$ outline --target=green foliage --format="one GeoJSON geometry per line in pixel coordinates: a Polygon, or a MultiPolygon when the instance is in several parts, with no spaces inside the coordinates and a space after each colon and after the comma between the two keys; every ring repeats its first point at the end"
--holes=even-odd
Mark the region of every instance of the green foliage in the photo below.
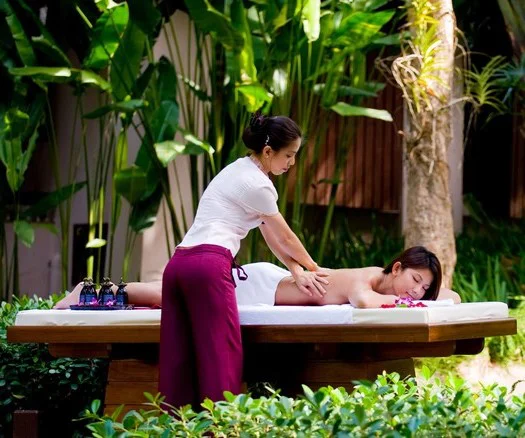
{"type": "Polygon", "coordinates": [[[525,299],[525,238],[523,222],[496,221],[488,217],[480,207],[473,199],[467,198],[468,206],[473,222],[465,225],[464,232],[456,239],[457,257],[457,263],[454,278],[453,287],[462,297],[463,301],[488,301],[492,300],[508,302],[510,307],[516,307],[525,299]]]}
{"type": "Polygon", "coordinates": [[[464,71],[465,79],[465,93],[473,107],[473,112],[476,113],[480,111],[481,107],[486,106],[490,107],[491,111],[490,116],[492,117],[502,114],[508,110],[502,99],[502,95],[501,84],[499,86],[500,76],[505,69],[508,69],[508,64],[503,56],[495,56],[489,60],[483,68],[479,70],[474,66],[469,70],[464,71]]]}
{"type": "Polygon", "coordinates": [[[501,336],[489,338],[487,339],[486,344],[491,362],[503,363],[504,364],[511,362],[523,363],[525,359],[525,306],[523,305],[518,308],[510,310],[509,315],[517,319],[518,333],[513,336],[501,336]]]}
{"type": "MultiPolygon", "coordinates": [[[[332,268],[354,268],[366,266],[386,266],[392,259],[403,251],[403,239],[392,232],[383,227],[378,225],[374,217],[371,223],[371,231],[364,233],[355,233],[353,226],[346,221],[342,220],[335,221],[328,240],[325,259],[325,266],[332,268]]],[[[304,236],[304,240],[308,248],[316,248],[319,243],[320,237],[318,233],[305,231],[304,236]]]]}
{"type": "Polygon", "coordinates": [[[245,394],[235,396],[230,393],[225,393],[226,400],[214,403],[207,399],[202,405],[203,410],[197,414],[189,406],[177,411],[174,416],[170,416],[161,404],[162,398],[147,394],[150,407],[139,411],[132,411],[126,414],[121,421],[116,420],[121,410],[110,416],[101,417],[97,413],[100,403],[94,402],[90,411],[84,414],[93,422],[87,427],[98,437],[214,436],[219,437],[320,437],[371,436],[405,437],[428,436],[519,436],[525,433],[525,398],[508,394],[506,388],[495,385],[485,387],[480,391],[473,391],[459,378],[449,377],[444,381],[434,377],[428,369],[423,368],[425,380],[417,385],[415,379],[402,380],[397,373],[379,376],[374,382],[360,381],[351,393],[342,388],[324,387],[315,392],[303,385],[304,394],[294,399],[273,393],[268,397],[253,398],[245,394]]]}
{"type": "Polygon", "coordinates": [[[51,357],[46,346],[35,344],[6,344],[6,328],[14,323],[18,311],[33,309],[50,309],[62,296],[54,295],[48,299],[24,297],[14,299],[13,303],[1,302],[0,307],[0,436],[8,436],[14,409],[35,409],[44,411],[45,413],[56,412],[62,422],[60,426],[70,435],[82,425],[70,423],[70,420],[77,417],[93,398],[102,397],[106,362],[101,360],[86,360],[51,357]]]}

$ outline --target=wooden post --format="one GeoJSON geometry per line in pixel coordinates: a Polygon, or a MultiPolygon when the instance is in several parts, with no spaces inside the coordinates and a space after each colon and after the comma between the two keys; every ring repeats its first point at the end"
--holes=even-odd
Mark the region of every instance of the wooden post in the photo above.
{"type": "Polygon", "coordinates": [[[39,438],[39,410],[15,410],[13,417],[13,438],[39,438]]]}

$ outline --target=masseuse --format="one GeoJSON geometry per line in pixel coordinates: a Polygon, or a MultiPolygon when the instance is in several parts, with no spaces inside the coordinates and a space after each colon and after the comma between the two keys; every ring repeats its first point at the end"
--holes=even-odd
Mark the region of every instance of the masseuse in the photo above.
{"type": "Polygon", "coordinates": [[[222,399],[225,390],[237,393],[241,390],[243,352],[232,268],[241,241],[251,229],[259,227],[270,249],[286,265],[299,289],[307,295],[322,297],[326,292],[323,285],[328,284],[326,272],[320,270],[278,210],[277,193],[268,175],[280,175],[290,169],[301,146],[301,131],[295,122],[285,116],[269,117],[255,115],[242,135],[243,142],[253,153],[248,157],[241,158],[226,167],[211,181],[201,198],[193,224],[164,270],[162,282],[162,300],[159,389],[166,398],[166,402],[177,407],[188,403],[197,405],[206,397],[216,400],[222,399]]]}

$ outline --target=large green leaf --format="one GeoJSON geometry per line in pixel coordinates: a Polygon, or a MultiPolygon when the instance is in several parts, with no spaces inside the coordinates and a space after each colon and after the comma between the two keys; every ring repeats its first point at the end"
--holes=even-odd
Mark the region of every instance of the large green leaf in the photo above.
{"type": "Polygon", "coordinates": [[[143,97],[146,90],[149,85],[152,78],[157,69],[156,65],[152,63],[149,63],[146,68],[137,79],[135,86],[134,91],[133,97],[138,99],[143,97]]]}
{"type": "Polygon", "coordinates": [[[15,0],[18,4],[31,20],[33,26],[37,28],[40,32],[40,36],[33,36],[32,39],[34,47],[39,50],[52,62],[61,66],[72,66],[66,54],[62,50],[52,35],[48,30],[40,18],[35,12],[35,8],[30,6],[23,0],[15,0]]]}
{"type": "Polygon", "coordinates": [[[4,1],[1,8],[7,13],[5,18],[11,32],[18,53],[24,65],[29,66],[36,64],[36,56],[30,41],[26,34],[22,25],[7,1],[4,1]]]}
{"type": "Polygon", "coordinates": [[[137,166],[133,166],[121,170],[114,175],[115,188],[117,193],[125,198],[132,205],[137,202],[143,197],[146,190],[147,182],[147,176],[145,171],[141,168],[137,166]]]}
{"type": "Polygon", "coordinates": [[[231,6],[231,18],[233,27],[244,38],[244,43],[241,50],[235,51],[237,60],[238,71],[236,75],[235,80],[242,83],[249,82],[257,82],[257,72],[255,66],[254,59],[253,46],[251,36],[251,30],[246,15],[246,11],[241,0],[234,0],[231,6]]]}
{"type": "Polygon", "coordinates": [[[389,0],[353,0],[352,3],[352,9],[355,11],[371,12],[383,6],[388,3],[389,0]]]}
{"type": "Polygon", "coordinates": [[[204,153],[213,154],[214,150],[212,146],[208,143],[198,139],[188,132],[184,137],[187,142],[186,144],[173,140],[169,140],[155,144],[155,149],[159,160],[165,167],[179,155],[199,155],[204,153]]]}
{"type": "MultiPolygon", "coordinates": [[[[13,193],[17,192],[23,183],[25,173],[36,146],[36,140],[38,136],[38,128],[39,120],[33,127],[33,131],[28,133],[28,128],[31,122],[29,115],[15,108],[12,108],[6,112],[3,118],[2,129],[0,133],[0,159],[4,164],[6,168],[6,176],[9,186],[13,193]],[[22,147],[23,141],[29,133],[30,136],[24,151],[22,147]]],[[[42,117],[42,113],[40,113],[40,118],[42,117]]]]}
{"type": "Polygon", "coordinates": [[[115,100],[122,101],[129,95],[133,94],[136,79],[139,73],[147,36],[133,21],[129,21],[121,41],[111,61],[110,80],[115,100]]]}
{"type": "Polygon", "coordinates": [[[177,85],[178,79],[177,74],[173,65],[166,57],[162,56],[159,60],[157,68],[158,70],[157,91],[160,101],[177,101],[177,85]]]}
{"type": "Polygon", "coordinates": [[[149,124],[149,129],[144,138],[137,154],[135,165],[141,168],[146,173],[147,177],[143,195],[144,198],[149,197],[156,188],[159,183],[162,176],[159,172],[158,164],[156,166],[157,155],[154,146],[155,143],[173,139],[178,126],[179,108],[176,102],[172,101],[163,101],[159,107],[155,111],[148,122],[149,124]]]}
{"type": "Polygon", "coordinates": [[[96,69],[101,69],[106,67],[115,53],[118,47],[129,20],[128,3],[124,2],[112,7],[106,9],[98,19],[92,31],[92,38],[90,48],[87,56],[83,63],[85,68],[96,69]]]}
{"type": "Polygon", "coordinates": [[[243,35],[235,30],[230,19],[225,15],[213,7],[208,0],[185,0],[189,13],[199,30],[205,34],[211,34],[214,39],[228,50],[237,51],[242,50],[244,43],[243,35]]]}
{"type": "Polygon", "coordinates": [[[390,122],[393,121],[391,114],[387,111],[350,105],[344,102],[339,102],[330,108],[338,114],[342,116],[363,116],[390,122]]]}
{"type": "Polygon", "coordinates": [[[65,54],[54,42],[49,40],[42,35],[31,38],[33,43],[34,47],[45,55],[47,59],[58,65],[71,67],[71,63],[65,54]]]}
{"type": "Polygon", "coordinates": [[[34,244],[35,235],[34,230],[30,223],[22,220],[18,220],[14,222],[14,229],[15,233],[19,239],[25,246],[30,247],[34,244]]]}
{"type": "Polygon", "coordinates": [[[56,208],[63,202],[70,198],[77,192],[86,186],[86,182],[78,182],[60,188],[46,195],[46,196],[36,203],[22,212],[20,217],[27,218],[31,218],[43,215],[50,210],[56,208]]]}
{"type": "Polygon", "coordinates": [[[169,140],[154,144],[157,156],[160,161],[165,167],[178,156],[186,153],[186,144],[178,142],[174,140],[169,140]]]}
{"type": "Polygon", "coordinates": [[[11,68],[9,71],[11,74],[21,76],[29,76],[33,77],[47,81],[62,82],[69,80],[72,76],[72,69],[67,67],[46,67],[36,66],[38,67],[33,67],[11,68]]]}
{"type": "Polygon", "coordinates": [[[131,99],[123,102],[119,102],[104,106],[84,115],[84,118],[90,119],[94,119],[103,116],[108,113],[113,111],[125,113],[132,113],[139,109],[144,107],[148,103],[144,101],[139,99],[131,99]]]}
{"type": "Polygon", "coordinates": [[[20,188],[24,180],[24,176],[34,152],[36,147],[36,141],[38,137],[38,131],[39,130],[35,129],[30,137],[25,150],[17,159],[17,163],[18,183],[18,187],[16,187],[16,191],[20,188]]]}
{"type": "Polygon", "coordinates": [[[132,230],[137,233],[141,232],[150,227],[155,223],[157,214],[159,209],[163,194],[160,184],[151,195],[145,199],[134,204],[131,211],[129,219],[129,224],[132,230]]]}
{"type": "Polygon", "coordinates": [[[248,85],[241,85],[236,87],[239,93],[241,93],[244,98],[245,103],[246,107],[249,112],[253,112],[259,109],[265,103],[269,103],[272,101],[273,97],[265,88],[258,84],[250,84],[248,85]]]}
{"type": "Polygon", "coordinates": [[[100,76],[90,71],[76,69],[65,67],[48,67],[36,66],[34,67],[11,68],[9,72],[14,75],[21,76],[28,76],[35,80],[46,82],[56,82],[61,83],[73,81],[76,81],[82,84],[86,84],[95,85],[103,90],[108,90],[111,85],[100,76]]]}
{"type": "Polygon", "coordinates": [[[127,0],[130,12],[130,19],[147,35],[152,37],[161,19],[161,14],[155,6],[153,1],[149,0],[127,0]]]}
{"type": "Polygon", "coordinates": [[[303,5],[302,14],[303,28],[309,42],[315,41],[319,38],[320,32],[320,24],[321,2],[320,0],[304,0],[303,5]]]}
{"type": "Polygon", "coordinates": [[[4,130],[2,133],[4,137],[8,140],[14,139],[18,137],[22,137],[27,129],[28,125],[30,119],[28,114],[22,111],[17,108],[11,108],[5,113],[3,123],[4,121],[4,130]]]}
{"type": "Polygon", "coordinates": [[[346,49],[347,50],[355,50],[363,48],[370,44],[380,31],[381,27],[391,20],[395,12],[392,10],[377,12],[355,12],[344,18],[341,23],[334,31],[328,40],[327,44],[346,49]]]}
{"type": "Polygon", "coordinates": [[[77,73],[80,83],[83,84],[95,85],[101,89],[105,91],[109,90],[111,87],[109,83],[100,76],[90,71],[84,70],[75,70],[74,73],[77,73]]]}
{"type": "MultiPolygon", "coordinates": [[[[340,97],[356,96],[359,97],[378,97],[376,92],[365,89],[342,85],[338,87],[337,96],[340,97]]],[[[320,83],[315,85],[313,89],[316,94],[322,94],[325,87],[325,83],[320,83]]]]}
{"type": "Polygon", "coordinates": [[[197,155],[203,151],[211,155],[214,153],[214,149],[209,143],[198,138],[192,133],[184,130],[179,130],[183,135],[183,137],[186,142],[186,154],[197,155]]]}
{"type": "Polygon", "coordinates": [[[127,95],[132,95],[137,96],[134,92],[138,75],[139,76],[141,64],[148,39],[153,39],[158,28],[158,24],[161,17],[151,1],[137,0],[128,0],[129,12],[129,20],[120,43],[111,61],[110,80],[113,89],[113,93],[117,101],[123,101],[127,95]]]}

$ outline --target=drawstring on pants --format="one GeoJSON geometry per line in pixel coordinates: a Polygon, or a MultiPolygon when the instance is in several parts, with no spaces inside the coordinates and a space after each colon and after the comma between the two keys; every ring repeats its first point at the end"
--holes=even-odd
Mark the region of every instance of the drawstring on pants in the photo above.
{"type": "MultiPolygon", "coordinates": [[[[248,276],[242,266],[237,263],[235,259],[233,259],[232,264],[232,268],[236,268],[237,276],[239,280],[244,281],[248,278],[248,276]]],[[[237,285],[232,271],[232,280],[236,288],[237,285]]]]}

